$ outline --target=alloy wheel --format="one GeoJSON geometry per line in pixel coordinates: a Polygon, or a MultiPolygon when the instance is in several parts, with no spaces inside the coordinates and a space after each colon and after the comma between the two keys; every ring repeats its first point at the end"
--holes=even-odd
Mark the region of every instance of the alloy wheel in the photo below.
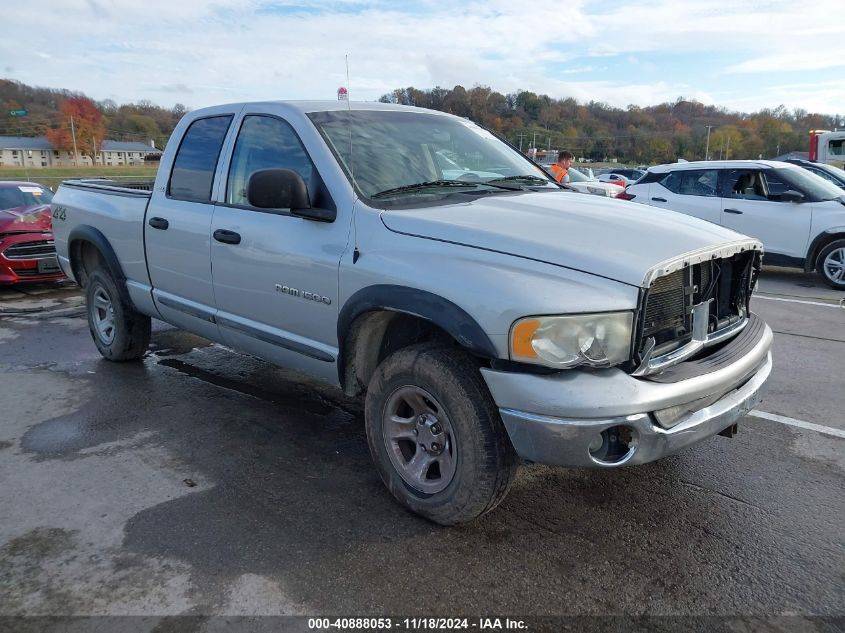
{"type": "Polygon", "coordinates": [[[89,309],[91,310],[92,318],[97,334],[103,344],[110,345],[113,341],[115,337],[115,327],[114,310],[111,298],[102,286],[95,288],[93,305],[89,309]]]}
{"type": "Polygon", "coordinates": [[[829,279],[837,283],[841,283],[845,282],[845,247],[841,247],[833,250],[827,255],[823,263],[823,268],[825,276],[829,279]]]}

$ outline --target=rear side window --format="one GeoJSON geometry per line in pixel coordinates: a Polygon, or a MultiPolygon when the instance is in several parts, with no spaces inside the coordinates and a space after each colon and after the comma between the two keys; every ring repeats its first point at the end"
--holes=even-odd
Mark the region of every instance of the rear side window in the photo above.
{"type": "Polygon", "coordinates": [[[210,201],[214,174],[224,139],[233,117],[229,115],[200,119],[192,123],[185,134],[176,155],[167,193],[173,198],[203,202],[210,201]]]}
{"type": "Polygon", "coordinates": [[[674,193],[682,195],[690,195],[708,197],[717,197],[717,187],[718,175],[716,170],[684,170],[672,172],[661,181],[662,185],[674,193]]]}
{"type": "Polygon", "coordinates": [[[314,194],[313,189],[314,167],[294,130],[286,121],[273,117],[252,115],[244,118],[233,153],[227,187],[226,202],[230,204],[248,206],[247,187],[250,176],[258,170],[273,168],[283,168],[295,171],[302,177],[313,198],[314,194]]]}

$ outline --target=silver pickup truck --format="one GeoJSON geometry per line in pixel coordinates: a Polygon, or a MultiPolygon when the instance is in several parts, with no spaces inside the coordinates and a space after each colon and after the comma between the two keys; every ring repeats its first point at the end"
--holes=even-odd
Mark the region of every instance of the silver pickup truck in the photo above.
{"type": "Polygon", "coordinates": [[[717,434],[731,435],[739,418],[758,403],[771,367],[771,329],[748,309],[761,258],[761,243],[715,225],[674,212],[572,192],[552,181],[539,167],[487,131],[466,120],[439,112],[374,103],[268,102],[223,105],[191,112],[179,123],[168,144],[150,192],[97,181],[63,183],[52,202],[55,238],[61,268],[86,289],[90,332],[103,357],[116,361],[138,359],[146,352],[152,317],[365,397],[365,427],[373,460],[388,490],[407,508],[443,525],[469,521],[495,507],[507,493],[520,459],[560,466],[610,468],[650,462],[717,434]]]}

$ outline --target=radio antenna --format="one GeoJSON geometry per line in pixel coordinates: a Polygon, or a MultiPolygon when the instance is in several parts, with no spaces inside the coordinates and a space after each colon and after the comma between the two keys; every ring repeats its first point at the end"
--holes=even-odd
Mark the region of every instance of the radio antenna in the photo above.
{"type": "Polygon", "coordinates": [[[352,261],[354,265],[358,261],[360,254],[357,243],[357,218],[356,209],[357,195],[355,189],[353,142],[353,132],[350,95],[349,66],[348,53],[345,56],[346,72],[347,108],[348,115],[349,147],[349,168],[353,187],[352,226],[354,244],[352,261]]]}
{"type": "Polygon", "coordinates": [[[349,150],[350,162],[349,169],[350,167],[350,173],[354,186],[354,169],[353,146],[353,135],[351,111],[350,92],[349,69],[349,65],[348,54],[345,55],[346,73],[346,87],[347,93],[346,97],[347,103],[349,131],[349,136],[350,146],[349,150]]]}

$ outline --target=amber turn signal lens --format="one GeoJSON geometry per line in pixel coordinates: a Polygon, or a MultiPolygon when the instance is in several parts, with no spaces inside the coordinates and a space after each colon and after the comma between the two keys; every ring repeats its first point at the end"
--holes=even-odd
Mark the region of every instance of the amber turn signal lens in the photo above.
{"type": "Polygon", "coordinates": [[[534,334],[540,326],[540,321],[536,319],[526,319],[520,321],[514,326],[511,337],[512,353],[513,357],[532,358],[536,358],[537,354],[532,345],[532,339],[534,334]]]}

